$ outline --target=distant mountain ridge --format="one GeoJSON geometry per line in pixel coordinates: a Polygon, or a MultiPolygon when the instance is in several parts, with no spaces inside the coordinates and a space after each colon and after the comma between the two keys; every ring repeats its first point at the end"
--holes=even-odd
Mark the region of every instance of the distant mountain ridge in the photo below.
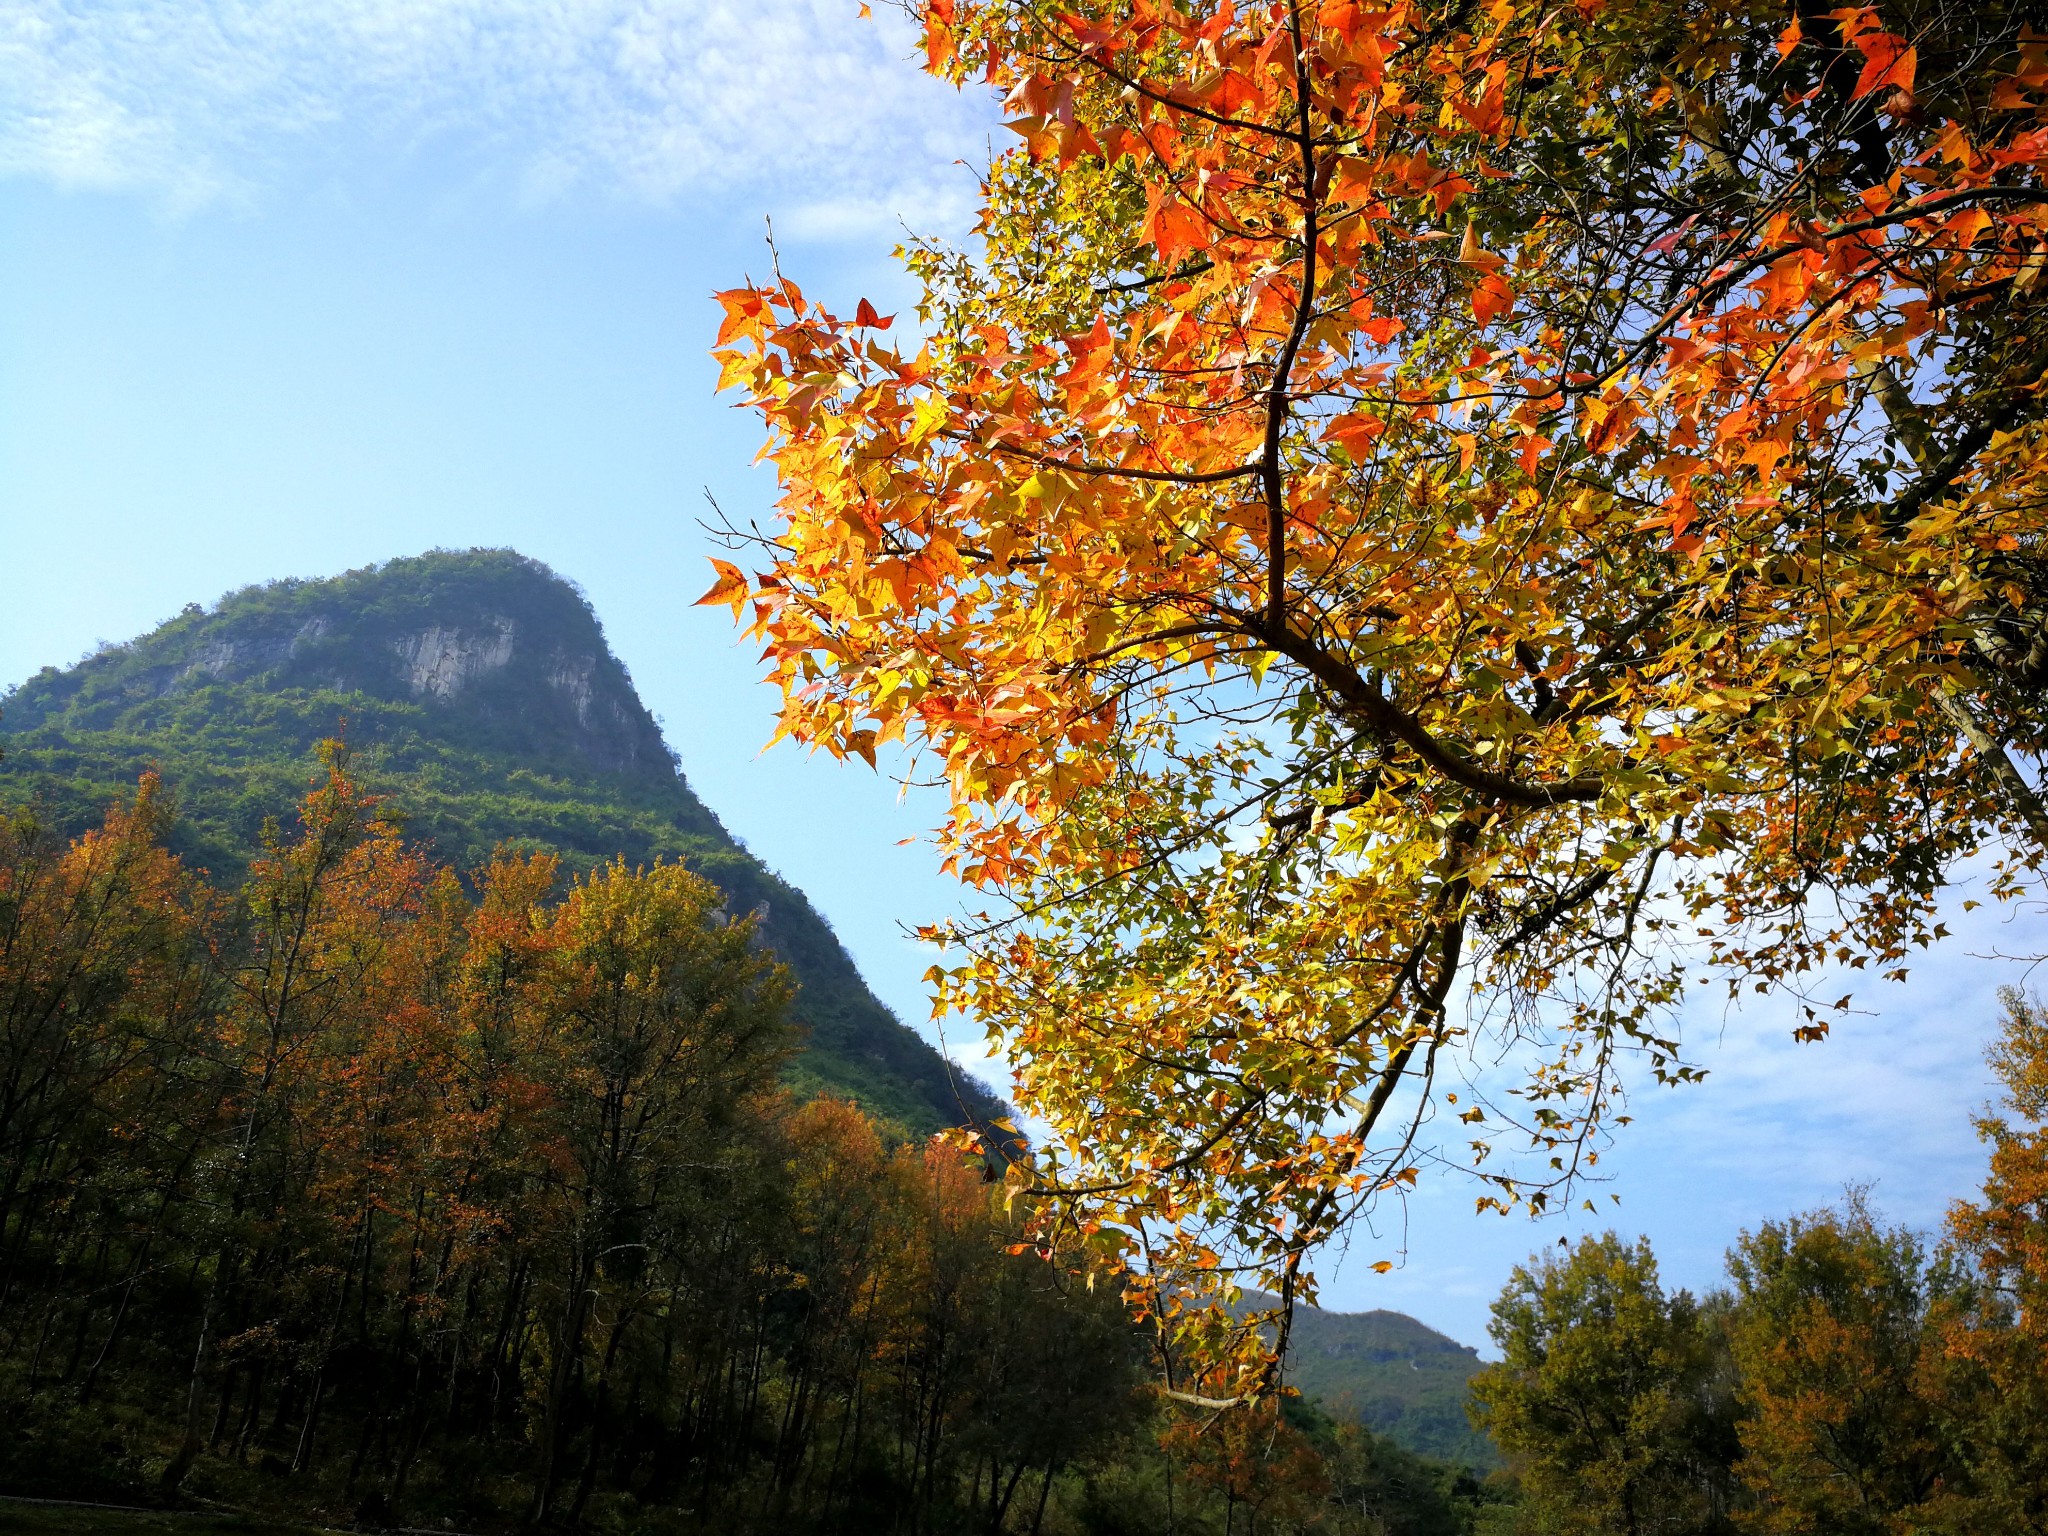
{"type": "Polygon", "coordinates": [[[621,854],[632,864],[678,856],[720,885],[732,910],[761,912],[765,936],[794,973],[810,1043],[791,1071],[795,1087],[842,1093],[915,1132],[1003,1115],[1003,1105],[982,1086],[960,1075],[872,994],[829,927],[804,896],[744,850],[694,794],[582,593],[541,564],[507,550],[469,550],[402,559],[324,580],[284,581],[231,593],[210,610],[194,605],[150,633],[64,669],[46,668],[0,699],[0,800],[40,802],[66,831],[87,826],[152,763],[159,767],[181,810],[173,845],[187,858],[232,880],[268,815],[287,815],[307,785],[315,742],[341,731],[368,786],[390,796],[411,831],[457,867],[473,867],[501,844],[556,851],[575,869],[621,854]]]}
{"type": "MultiPolygon", "coordinates": [[[[1485,1472],[1503,1464],[1490,1438],[1472,1426],[1465,1412],[1469,1379],[1484,1367],[1475,1350],[1404,1314],[1383,1309],[1349,1313],[1298,1305],[1291,1330],[1285,1376],[1288,1383],[1338,1417],[1354,1419],[1411,1451],[1485,1472]]],[[[1277,1305],[1277,1298],[1250,1291],[1243,1302],[1251,1310],[1277,1305]]]]}
{"type": "Polygon", "coordinates": [[[1469,1378],[1483,1368],[1476,1351],[1403,1314],[1384,1310],[1344,1313],[1308,1308],[1296,1317],[1291,1344],[1291,1380],[1307,1395],[1319,1398],[1333,1412],[1353,1417],[1412,1451],[1488,1471],[1501,1464],[1491,1440],[1471,1425],[1464,1412],[1469,1378]]]}

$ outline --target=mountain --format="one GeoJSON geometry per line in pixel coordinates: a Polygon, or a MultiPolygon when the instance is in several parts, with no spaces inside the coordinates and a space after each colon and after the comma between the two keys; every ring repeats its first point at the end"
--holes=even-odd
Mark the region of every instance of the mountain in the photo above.
{"type": "MultiPolygon", "coordinates": [[[[1384,1309],[1350,1313],[1296,1305],[1285,1366],[1285,1381],[1332,1415],[1361,1423],[1411,1452],[1486,1473],[1504,1464],[1490,1438],[1472,1426],[1465,1412],[1470,1378],[1484,1367],[1476,1351],[1406,1315],[1384,1309]]],[[[1277,1296],[1247,1289],[1237,1304],[1240,1314],[1270,1312],[1280,1304],[1277,1296]]]]}
{"type": "Polygon", "coordinates": [[[225,881],[235,879],[267,816],[287,814],[308,786],[317,741],[341,733],[367,786],[390,796],[411,831],[458,868],[475,866],[500,844],[556,851],[576,870],[621,853],[632,864],[677,856],[722,887],[731,910],[762,914],[764,935],[793,972],[809,1045],[790,1070],[794,1088],[839,1093],[917,1133],[1005,1113],[998,1100],[955,1070],[874,996],[824,920],[801,893],[749,855],[693,793],[581,592],[542,565],[508,550],[472,550],[401,559],[327,580],[279,582],[230,594],[209,611],[195,604],[151,633],[62,670],[47,667],[0,700],[0,802],[36,801],[67,832],[89,824],[150,765],[158,765],[181,810],[174,848],[225,881]]]}
{"type": "Polygon", "coordinates": [[[1488,1472],[1502,1464],[1491,1439],[1471,1426],[1464,1409],[1469,1378],[1483,1367],[1476,1351],[1403,1314],[1384,1310],[1349,1313],[1298,1306],[1290,1337],[1287,1379],[1307,1397],[1319,1399],[1332,1414],[1356,1419],[1410,1451],[1488,1472]]]}

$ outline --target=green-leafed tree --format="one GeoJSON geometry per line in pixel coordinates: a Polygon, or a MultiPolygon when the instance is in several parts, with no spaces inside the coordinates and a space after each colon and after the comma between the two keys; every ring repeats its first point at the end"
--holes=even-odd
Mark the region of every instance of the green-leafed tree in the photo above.
{"type": "Polygon", "coordinates": [[[1648,1242],[1627,1243],[1611,1233],[1583,1241],[1563,1257],[1542,1256],[1517,1270],[1494,1307],[1490,1331],[1503,1359],[1473,1379],[1474,1420],[1489,1431],[1520,1473],[1533,1528],[1560,1536],[1649,1536],[1653,1533],[1707,1533],[1727,1529],[1731,1421],[1716,1326],[1689,1293],[1665,1294],[1648,1242]]]}
{"type": "Polygon", "coordinates": [[[568,1415],[581,1390],[595,1395],[592,1426],[573,1511],[580,1518],[603,1449],[602,1434],[621,1356],[673,1290],[676,1269],[687,1266],[706,1176],[734,1157],[733,1143],[773,1081],[789,1041],[786,982],[754,940],[754,924],[719,919],[720,893],[711,883],[673,864],[636,874],[617,862],[578,882],[554,915],[556,965],[545,983],[555,1060],[539,1188],[553,1285],[545,1313],[549,1360],[540,1430],[532,1519],[546,1520],[561,1487],[568,1415]]]}

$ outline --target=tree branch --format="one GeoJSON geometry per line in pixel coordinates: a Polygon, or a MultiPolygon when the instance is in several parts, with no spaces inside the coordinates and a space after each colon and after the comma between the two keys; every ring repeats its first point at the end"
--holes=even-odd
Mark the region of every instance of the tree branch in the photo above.
{"type": "Polygon", "coordinates": [[[1945,689],[1937,689],[1934,696],[1936,704],[1975,750],[1998,783],[2015,811],[2026,824],[2038,848],[2048,853],[2048,810],[2013,762],[2003,743],[1980,722],[1966,701],[1958,695],[1945,689]]]}
{"type": "Polygon", "coordinates": [[[1383,739],[1399,740],[1445,777],[1496,802],[1533,807],[1596,800],[1604,792],[1604,783],[1598,776],[1582,776],[1561,782],[1527,783],[1479,766],[1457,749],[1437,740],[1422,724],[1318,646],[1286,629],[1275,633],[1259,625],[1258,637],[1272,649],[1301,665],[1328,688],[1350,714],[1383,739]]]}

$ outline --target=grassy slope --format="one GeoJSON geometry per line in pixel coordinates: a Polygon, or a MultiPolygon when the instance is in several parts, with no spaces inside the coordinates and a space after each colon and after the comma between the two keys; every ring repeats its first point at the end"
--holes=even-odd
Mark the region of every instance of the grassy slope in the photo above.
{"type": "Polygon", "coordinates": [[[178,851],[224,880],[235,879],[267,816],[287,816],[313,775],[315,742],[340,730],[356,750],[357,771],[400,810],[410,830],[457,867],[472,867],[499,845],[556,850],[573,871],[619,854],[633,864],[678,857],[721,884],[734,911],[767,910],[767,935],[802,985],[799,1009],[811,1046],[791,1069],[796,1087],[842,1093],[918,1132],[1002,1109],[976,1084],[955,1082],[942,1058],[875,999],[825,922],[802,895],[746,853],[688,788],[582,597],[543,567],[507,552],[480,551],[399,561],[327,581],[280,583],[229,595],[211,613],[193,606],[152,633],[63,670],[45,669],[6,696],[0,730],[0,803],[36,802],[67,832],[88,824],[149,765],[158,766],[179,803],[178,851]],[[508,621],[514,638],[509,662],[444,698],[414,693],[399,658],[408,640],[430,630],[492,635],[508,621]],[[578,711],[562,677],[582,687],[588,707],[578,711]]]}
{"type": "Polygon", "coordinates": [[[158,1533],[162,1536],[313,1536],[318,1527],[279,1524],[240,1516],[203,1513],[112,1509],[46,1504],[0,1497],[0,1536],[89,1536],[102,1532],[122,1536],[158,1533]]]}

